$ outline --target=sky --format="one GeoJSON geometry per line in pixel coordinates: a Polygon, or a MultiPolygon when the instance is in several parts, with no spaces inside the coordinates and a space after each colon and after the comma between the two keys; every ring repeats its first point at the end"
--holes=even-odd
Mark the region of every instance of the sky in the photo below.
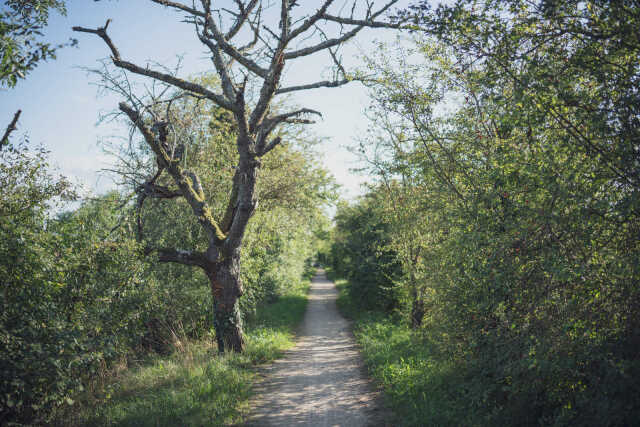
{"type": "MultiPolygon", "coordinates": [[[[182,15],[171,9],[154,4],[147,0],[116,0],[95,2],[91,0],[68,0],[68,16],[52,15],[45,31],[46,38],[52,42],[64,42],[73,37],[79,40],[78,46],[59,50],[57,59],[42,63],[14,88],[5,90],[0,95],[0,117],[8,123],[17,109],[23,110],[15,137],[26,134],[31,145],[42,145],[51,151],[51,159],[60,172],[82,186],[87,194],[98,194],[114,187],[111,175],[99,171],[113,164],[113,159],[104,153],[101,143],[116,143],[127,132],[122,125],[111,123],[98,123],[100,115],[115,110],[120,99],[115,95],[99,93],[95,76],[88,74],[87,69],[99,66],[98,60],[108,57],[108,50],[103,41],[95,35],[71,32],[72,25],[96,28],[103,25],[110,17],[109,33],[124,59],[139,64],[146,64],[149,60],[168,65],[175,65],[179,54],[184,64],[179,76],[185,77],[213,70],[209,57],[196,37],[192,26],[180,22],[182,15]]],[[[346,148],[355,144],[358,136],[366,130],[368,122],[363,113],[369,102],[366,89],[356,82],[339,88],[311,90],[297,93],[291,102],[320,111],[324,117],[309,130],[323,140],[319,148],[323,163],[342,186],[342,197],[352,198],[361,193],[360,184],[367,179],[350,172],[349,168],[358,167],[357,160],[346,148]]],[[[362,65],[361,57],[374,49],[374,41],[393,41],[398,34],[392,29],[365,29],[343,49],[343,59],[347,70],[362,65]]],[[[329,64],[328,56],[316,55],[293,64],[286,69],[283,86],[312,82],[329,64]]],[[[320,0],[308,0],[300,6],[298,13],[318,7],[320,0]]],[[[409,1],[401,0],[397,5],[404,6],[409,1]]],[[[345,0],[335,1],[338,9],[345,0]]],[[[232,4],[231,0],[222,0],[218,2],[232,4]]]]}

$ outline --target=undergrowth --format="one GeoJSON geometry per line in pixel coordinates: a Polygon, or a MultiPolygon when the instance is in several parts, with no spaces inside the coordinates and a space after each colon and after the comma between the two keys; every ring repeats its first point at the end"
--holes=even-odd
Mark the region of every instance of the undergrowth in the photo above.
{"type": "Polygon", "coordinates": [[[155,355],[94,382],[71,409],[58,419],[58,425],[161,426],[204,426],[229,425],[241,422],[247,412],[252,382],[256,374],[254,367],[280,357],[285,350],[293,346],[294,330],[303,317],[306,307],[309,282],[305,281],[289,291],[275,302],[259,307],[255,315],[246,324],[246,352],[242,354],[232,354],[218,355],[213,336],[199,342],[176,337],[173,344],[173,353],[169,356],[155,355]]]}

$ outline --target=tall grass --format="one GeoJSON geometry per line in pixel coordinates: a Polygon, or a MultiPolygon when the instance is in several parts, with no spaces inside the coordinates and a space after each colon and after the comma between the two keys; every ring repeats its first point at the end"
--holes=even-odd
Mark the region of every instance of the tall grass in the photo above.
{"type": "Polygon", "coordinates": [[[252,382],[256,374],[254,367],[280,357],[285,350],[293,346],[294,330],[302,318],[306,307],[309,283],[304,281],[273,303],[259,307],[255,316],[248,320],[246,331],[247,346],[245,354],[232,354],[218,355],[213,336],[198,342],[190,341],[183,337],[174,339],[173,352],[170,356],[151,356],[147,359],[91,384],[72,409],[59,416],[58,425],[161,426],[207,426],[230,425],[242,422],[247,413],[252,382]]]}
{"type": "Polygon", "coordinates": [[[463,382],[453,361],[445,354],[441,354],[425,333],[412,331],[405,323],[379,312],[363,310],[348,294],[349,283],[344,280],[335,280],[339,293],[337,303],[341,312],[354,321],[354,333],[369,373],[383,389],[396,417],[394,425],[411,426],[438,426],[477,425],[482,423],[473,414],[465,413],[461,401],[464,397],[464,391],[458,388],[463,382]]]}

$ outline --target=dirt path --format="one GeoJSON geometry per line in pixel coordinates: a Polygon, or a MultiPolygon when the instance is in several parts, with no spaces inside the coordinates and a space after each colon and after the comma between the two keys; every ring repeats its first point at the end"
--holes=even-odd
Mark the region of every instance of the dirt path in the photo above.
{"type": "Polygon", "coordinates": [[[252,414],[247,426],[384,426],[387,416],[380,403],[378,395],[367,380],[359,353],[347,322],[337,310],[336,303],[337,291],[322,270],[313,278],[308,307],[299,334],[298,345],[264,371],[265,377],[256,387],[256,398],[251,402],[252,414]]]}

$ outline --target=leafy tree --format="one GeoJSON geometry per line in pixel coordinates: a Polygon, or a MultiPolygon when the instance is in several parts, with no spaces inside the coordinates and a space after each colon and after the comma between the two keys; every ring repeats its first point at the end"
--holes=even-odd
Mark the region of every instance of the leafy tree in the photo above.
{"type": "MultiPolygon", "coordinates": [[[[42,30],[47,25],[50,13],[53,10],[62,14],[66,14],[65,2],[60,0],[7,0],[0,12],[0,86],[6,86],[11,87],[15,86],[18,80],[25,78],[26,74],[34,68],[42,61],[55,58],[56,50],[64,46],[64,44],[53,46],[49,43],[41,40],[43,35],[42,30]]],[[[70,44],[75,44],[75,40],[71,40],[70,44]]]]}
{"type": "Polygon", "coordinates": [[[419,2],[403,14],[405,19],[411,17],[419,26],[420,31],[433,35],[450,48],[461,76],[479,62],[483,65],[485,72],[477,82],[486,88],[484,95],[489,95],[491,85],[497,89],[493,95],[500,96],[499,83],[508,84],[518,104],[566,131],[568,142],[576,152],[599,161],[610,178],[625,186],[637,188],[639,183],[636,164],[639,158],[638,147],[631,142],[638,140],[638,95],[635,89],[638,81],[637,56],[640,44],[633,30],[640,21],[640,9],[636,2],[580,1],[559,2],[510,0],[505,2],[460,0],[432,11],[426,2],[419,2]]]}
{"type": "Polygon", "coordinates": [[[334,219],[335,224],[333,245],[331,249],[332,263],[337,273],[348,278],[351,283],[350,292],[354,301],[358,301],[363,308],[370,309],[376,309],[390,312],[397,306],[398,296],[396,285],[400,275],[399,264],[393,251],[389,249],[388,244],[391,240],[388,222],[384,218],[381,210],[377,208],[378,201],[376,195],[372,193],[358,203],[351,206],[344,204],[339,205],[334,219]]]}
{"type": "Polygon", "coordinates": [[[365,28],[391,25],[375,20],[396,2],[392,1],[376,10],[368,5],[362,19],[331,15],[329,11],[332,1],[323,1],[315,12],[296,17],[296,1],[283,0],[278,7],[276,23],[268,22],[267,6],[256,0],[236,2],[237,11],[212,9],[211,1],[205,0],[194,6],[172,1],[152,0],[186,15],[186,21],[195,27],[198,38],[211,53],[213,65],[220,79],[221,93],[193,81],[184,80],[170,73],[136,65],[124,59],[107,32],[109,21],[99,29],[73,28],[77,31],[94,34],[102,38],[110,49],[113,65],[134,74],[144,76],[182,91],[182,95],[195,97],[225,110],[234,124],[235,142],[232,146],[237,153],[238,161],[231,178],[227,181],[228,197],[223,209],[217,210],[204,190],[201,176],[183,166],[181,157],[191,143],[176,136],[172,126],[171,101],[155,99],[153,107],[142,104],[133,95],[119,105],[120,111],[127,116],[155,155],[158,168],[147,187],[161,192],[154,181],[164,174],[170,177],[171,184],[170,195],[176,194],[188,204],[194,218],[202,228],[204,248],[166,249],[157,250],[159,262],[173,262],[202,268],[210,281],[215,315],[215,326],[219,350],[243,351],[244,343],[238,299],[244,292],[240,274],[240,251],[248,224],[258,204],[258,172],[265,156],[280,144],[282,138],[272,134],[282,123],[312,123],[303,116],[318,113],[306,108],[276,113],[273,107],[275,96],[313,88],[341,86],[351,80],[338,60],[335,49],[365,28]],[[284,64],[323,51],[329,53],[335,64],[335,79],[290,87],[281,87],[284,64]],[[334,38],[327,38],[324,30],[318,31],[319,37],[304,39],[325,24],[340,24],[341,32],[334,38]],[[167,106],[163,115],[157,115],[158,101],[167,106]],[[249,35],[248,44],[242,44],[240,33],[249,35]],[[309,43],[305,46],[295,46],[298,41],[309,43]],[[257,90],[247,92],[253,84],[257,90]]]}
{"type": "MultiPolygon", "coordinates": [[[[413,15],[420,30],[416,50],[425,60],[416,67],[400,67],[388,57],[377,59],[378,82],[372,84],[376,125],[363,148],[386,193],[390,229],[415,233],[410,245],[421,250],[419,288],[424,290],[426,330],[466,372],[467,378],[459,397],[461,407],[478,415],[488,424],[536,425],[540,423],[628,425],[637,416],[639,388],[630,381],[640,365],[632,349],[637,345],[638,257],[638,222],[637,153],[637,92],[630,87],[637,78],[637,43],[620,30],[637,16],[638,7],[623,2],[610,7],[598,2],[512,2],[460,2],[431,11],[421,4],[423,12],[413,15]]],[[[391,233],[397,247],[402,247],[404,235],[391,233]]]]}

